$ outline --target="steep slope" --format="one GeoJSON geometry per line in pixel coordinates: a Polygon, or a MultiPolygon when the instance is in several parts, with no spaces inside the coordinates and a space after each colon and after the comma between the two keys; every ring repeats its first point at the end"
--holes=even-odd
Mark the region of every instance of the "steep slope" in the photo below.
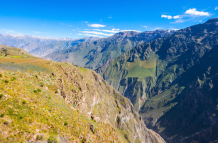
{"type": "Polygon", "coordinates": [[[128,142],[161,143],[166,142],[157,134],[151,130],[147,129],[143,121],[134,109],[130,101],[115,90],[109,85],[97,74],[93,71],[84,68],[80,68],[68,63],[61,63],[53,62],[34,57],[27,54],[17,53],[21,49],[16,50],[15,48],[4,46],[4,50],[10,51],[6,55],[3,52],[0,61],[0,142],[23,142],[36,141],[59,142],[63,143],[70,142],[118,142],[123,143],[128,142]]]}
{"type": "Polygon", "coordinates": [[[170,142],[209,142],[217,139],[217,135],[212,135],[217,132],[216,111],[216,106],[218,105],[217,94],[215,94],[216,84],[216,76],[217,72],[215,66],[212,70],[212,65],[216,65],[217,61],[215,57],[218,41],[218,19],[210,19],[205,23],[182,29],[169,36],[162,39],[157,39],[151,42],[139,45],[98,69],[97,72],[101,74],[106,81],[125,96],[129,98],[137,111],[139,111],[148,127],[154,129],[161,134],[164,138],[170,142]],[[213,74],[207,75],[208,72],[213,71],[213,74]],[[212,92],[212,86],[214,89],[212,92]]]}
{"type": "Polygon", "coordinates": [[[94,69],[105,64],[108,60],[113,59],[119,56],[125,52],[131,49],[135,46],[139,44],[153,40],[159,38],[169,35],[175,32],[176,31],[161,30],[158,30],[154,31],[149,31],[141,33],[132,31],[121,32],[116,34],[113,36],[106,38],[102,38],[92,42],[88,42],[82,43],[65,50],[55,52],[45,57],[47,59],[49,59],[55,61],[66,61],[75,64],[79,66],[84,66],[91,69],[94,69]]]}

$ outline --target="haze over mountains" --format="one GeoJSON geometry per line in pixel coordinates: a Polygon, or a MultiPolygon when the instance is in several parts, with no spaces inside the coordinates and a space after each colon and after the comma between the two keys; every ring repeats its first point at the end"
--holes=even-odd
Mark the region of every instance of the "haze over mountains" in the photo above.
{"type": "Polygon", "coordinates": [[[208,20],[206,23],[192,26],[178,31],[171,35],[153,41],[138,45],[112,61],[97,69],[97,72],[112,86],[126,97],[130,99],[136,109],[142,116],[146,124],[150,128],[154,129],[163,136],[166,141],[171,142],[194,142],[205,143],[212,142],[217,140],[218,122],[218,98],[217,94],[218,84],[218,77],[217,79],[218,70],[217,65],[218,61],[217,57],[218,53],[218,18],[208,20]]]}
{"type": "Polygon", "coordinates": [[[107,62],[108,60],[113,59],[119,56],[125,52],[132,49],[135,46],[142,43],[154,40],[155,39],[161,38],[174,33],[176,31],[174,30],[157,30],[155,31],[148,31],[140,33],[141,32],[130,31],[126,31],[118,33],[112,36],[107,38],[103,38],[93,41],[88,42],[84,42],[67,49],[60,51],[55,52],[45,57],[47,59],[53,60],[56,61],[64,61],[68,62],[73,63],[79,66],[83,66],[91,69],[95,69],[100,66],[101,66],[107,62]]]}
{"type": "Polygon", "coordinates": [[[18,35],[4,34],[0,34],[0,44],[21,48],[34,55],[40,57],[47,55],[55,51],[60,50],[71,47],[71,46],[75,45],[84,41],[90,41],[98,39],[99,38],[93,37],[88,37],[80,39],[76,39],[58,38],[54,38],[40,37],[25,35],[18,35]]]}

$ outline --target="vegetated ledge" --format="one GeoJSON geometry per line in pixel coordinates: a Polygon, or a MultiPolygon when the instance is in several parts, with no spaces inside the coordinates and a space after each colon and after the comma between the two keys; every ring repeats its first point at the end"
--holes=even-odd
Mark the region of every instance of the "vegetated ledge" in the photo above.
{"type": "Polygon", "coordinates": [[[61,63],[53,62],[37,58],[25,58],[15,57],[11,58],[8,54],[6,57],[0,58],[0,93],[0,142],[21,142],[32,141],[63,142],[145,142],[151,143],[155,142],[160,143],[165,142],[160,136],[151,130],[147,129],[141,118],[135,111],[130,101],[115,90],[109,85],[97,74],[93,71],[83,68],[77,67],[68,63],[61,63]]]}

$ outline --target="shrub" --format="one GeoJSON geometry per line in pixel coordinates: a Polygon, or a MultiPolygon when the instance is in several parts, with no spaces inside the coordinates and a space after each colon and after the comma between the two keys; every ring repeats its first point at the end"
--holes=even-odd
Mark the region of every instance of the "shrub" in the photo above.
{"type": "Polygon", "coordinates": [[[90,129],[94,134],[94,125],[92,125],[91,124],[90,129]]]}
{"type": "Polygon", "coordinates": [[[6,121],[5,120],[4,125],[9,125],[9,123],[10,122],[6,121]]]}
{"type": "Polygon", "coordinates": [[[48,139],[48,143],[58,143],[57,139],[53,136],[50,136],[48,139]]]}
{"type": "Polygon", "coordinates": [[[85,143],[86,141],[86,139],[84,137],[81,142],[81,143],[85,143]]]}
{"type": "Polygon", "coordinates": [[[44,85],[44,83],[42,82],[40,82],[40,86],[43,87],[44,85]]]}
{"type": "Polygon", "coordinates": [[[12,77],[11,80],[11,81],[15,81],[16,79],[16,77],[12,77]]]}
{"type": "Polygon", "coordinates": [[[64,122],[64,126],[67,126],[69,124],[66,122],[64,122]]]}
{"type": "Polygon", "coordinates": [[[0,100],[3,96],[3,94],[0,94],[0,100]]]}
{"type": "Polygon", "coordinates": [[[35,91],[34,89],[34,93],[36,93],[36,94],[42,91],[40,89],[36,89],[35,91]]]}
{"type": "Polygon", "coordinates": [[[43,140],[44,139],[44,135],[42,134],[38,134],[36,137],[37,140],[43,140]]]}
{"type": "Polygon", "coordinates": [[[9,83],[9,81],[8,80],[4,80],[5,83],[9,83]]]}
{"type": "Polygon", "coordinates": [[[3,112],[0,116],[1,118],[4,117],[5,114],[3,112]]]}
{"type": "Polygon", "coordinates": [[[22,101],[22,104],[26,104],[26,101],[22,101]]]}
{"type": "Polygon", "coordinates": [[[0,78],[2,78],[2,74],[0,74],[0,78]]]}

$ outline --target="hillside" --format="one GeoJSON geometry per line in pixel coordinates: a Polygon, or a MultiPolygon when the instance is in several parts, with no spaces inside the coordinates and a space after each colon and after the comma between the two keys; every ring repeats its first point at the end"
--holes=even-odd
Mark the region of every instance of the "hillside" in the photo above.
{"type": "Polygon", "coordinates": [[[47,59],[60,62],[63,61],[69,62],[79,66],[84,67],[84,66],[91,69],[95,69],[100,66],[101,66],[107,62],[108,60],[113,59],[119,56],[125,52],[129,50],[130,50],[137,45],[142,43],[151,41],[158,38],[164,37],[171,34],[175,32],[176,31],[161,30],[158,30],[154,31],[148,31],[141,33],[133,31],[127,31],[118,33],[110,37],[106,38],[102,38],[95,41],[81,43],[68,49],[55,52],[45,57],[45,59],[47,59]]]}
{"type": "Polygon", "coordinates": [[[217,57],[218,39],[218,19],[210,19],[205,23],[182,29],[169,36],[139,45],[110,62],[99,68],[96,71],[101,74],[106,81],[126,97],[130,99],[136,109],[140,114],[149,128],[152,128],[162,135],[167,142],[177,142],[190,143],[188,142],[205,143],[212,142],[217,140],[218,123],[217,108],[218,104],[217,89],[217,78],[218,70],[216,65],[218,61],[217,57]]]}
{"type": "Polygon", "coordinates": [[[68,63],[61,63],[49,61],[34,57],[20,49],[1,45],[0,48],[1,53],[0,64],[0,142],[50,142],[54,143],[58,142],[62,143],[73,142],[110,142],[123,143],[127,142],[140,143],[164,143],[165,141],[157,134],[154,131],[147,129],[142,119],[134,109],[130,101],[115,90],[109,85],[97,74],[93,71],[83,68],[78,67],[68,63]]]}

